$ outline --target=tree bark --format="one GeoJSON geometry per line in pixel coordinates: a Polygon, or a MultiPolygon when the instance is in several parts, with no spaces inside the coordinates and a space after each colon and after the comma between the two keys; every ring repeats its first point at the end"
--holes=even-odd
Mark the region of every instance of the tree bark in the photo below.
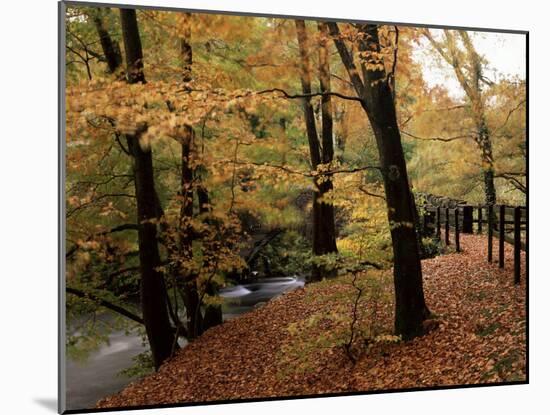
{"type": "Polygon", "coordinates": [[[141,42],[135,9],[120,9],[120,17],[123,40],[126,58],[126,75],[128,83],[146,83],[143,68],[143,55],[141,42]]]}
{"type": "Polygon", "coordinates": [[[122,57],[118,43],[113,41],[104,24],[102,9],[98,8],[93,16],[93,20],[107,64],[109,73],[115,73],[122,63],[122,57]]]}
{"type": "MultiPolygon", "coordinates": [[[[336,239],[336,233],[333,204],[324,202],[323,197],[333,189],[333,184],[330,176],[322,176],[314,180],[315,187],[313,197],[313,255],[318,256],[337,252],[336,239]]],[[[323,95],[321,99],[321,108],[322,148],[319,142],[313,107],[311,103],[311,98],[304,98],[303,107],[309,146],[311,163],[314,170],[320,163],[327,164],[332,162],[334,157],[332,104],[330,95],[323,95]]],[[[301,82],[304,95],[311,94],[311,67],[308,54],[309,48],[305,23],[302,19],[295,21],[301,61],[301,82]]],[[[319,44],[319,75],[321,92],[330,92],[330,76],[329,57],[327,41],[328,31],[326,24],[320,22],[318,28],[321,36],[319,44]]],[[[330,270],[314,263],[309,281],[318,281],[325,277],[335,276],[336,270],[330,270]]]]}
{"type": "MultiPolygon", "coordinates": [[[[470,37],[467,32],[463,31],[460,35],[466,50],[466,54],[471,72],[470,77],[470,85],[466,87],[467,81],[465,76],[458,76],[461,83],[472,104],[473,115],[476,121],[477,133],[476,142],[480,150],[483,167],[482,168],[484,179],[486,204],[493,206],[496,202],[496,191],[494,183],[494,164],[491,139],[489,129],[486,121],[484,100],[482,96],[481,83],[483,77],[483,73],[481,58],[474,47],[470,37]]],[[[453,54],[453,64],[456,73],[461,72],[456,54],[453,54]]],[[[448,39],[453,38],[450,31],[446,30],[445,33],[448,39]]],[[[456,47],[451,50],[456,52],[456,47]]]]}
{"type": "Polygon", "coordinates": [[[495,174],[493,158],[492,145],[488,128],[484,117],[482,114],[477,124],[477,131],[476,142],[481,152],[482,166],[483,177],[484,181],[485,201],[486,205],[496,205],[496,190],[494,182],[494,178],[495,174]]]}
{"type": "MultiPolygon", "coordinates": [[[[157,215],[157,198],[154,181],[154,175],[151,148],[143,149],[139,142],[140,135],[146,131],[147,126],[143,125],[134,134],[126,136],[129,151],[134,161],[134,177],[137,207],[137,216],[139,225],[138,234],[140,269],[141,279],[140,294],[142,313],[148,339],[153,357],[154,365],[157,370],[164,361],[170,357],[174,341],[174,331],[170,323],[167,308],[167,294],[163,274],[159,270],[161,263],[158,247],[157,228],[154,222],[157,215]]],[[[126,67],[127,79],[128,83],[145,82],[145,77],[143,71],[143,56],[135,9],[120,9],[122,32],[126,54],[126,67]]]]}
{"type": "MultiPolygon", "coordinates": [[[[190,125],[184,125],[181,138],[182,166],[181,180],[182,204],[180,213],[182,222],[180,229],[180,244],[181,254],[185,261],[191,261],[193,257],[192,245],[193,241],[193,234],[191,224],[193,218],[194,186],[195,169],[190,167],[194,143],[194,128],[190,125]]],[[[188,332],[190,338],[195,338],[202,334],[204,327],[203,315],[201,309],[201,297],[198,291],[197,280],[198,276],[185,269],[181,269],[184,276],[185,305],[187,314],[188,332]]],[[[190,43],[191,35],[189,21],[190,15],[186,14],[183,21],[184,29],[183,35],[180,39],[180,55],[182,66],[182,82],[188,82],[192,80],[192,66],[193,60],[192,47],[190,43]]],[[[199,202],[199,212],[205,213],[205,208],[208,204],[208,198],[205,188],[202,192],[197,191],[199,202]]],[[[213,325],[213,320],[218,316],[210,310],[208,323],[213,325]]]]}
{"type": "MultiPolygon", "coordinates": [[[[183,128],[183,133],[180,138],[181,142],[181,160],[182,164],[181,181],[181,188],[182,202],[180,210],[180,254],[184,262],[192,261],[193,255],[192,245],[193,243],[193,230],[191,225],[193,217],[193,202],[194,198],[193,189],[193,170],[190,166],[191,150],[194,132],[192,126],[186,125],[183,128]]],[[[184,278],[184,290],[185,294],[184,298],[187,316],[188,332],[190,339],[198,337],[202,332],[202,314],[200,311],[200,298],[197,286],[197,275],[189,270],[187,267],[183,266],[181,272],[184,278]]]]}
{"type": "MultiPolygon", "coordinates": [[[[300,78],[302,86],[303,94],[307,95],[311,94],[311,67],[308,52],[309,48],[305,24],[304,20],[296,20],[295,22],[299,47],[301,66],[300,78]]],[[[303,108],[311,160],[312,168],[316,169],[321,162],[321,158],[314,112],[310,96],[303,98],[303,108]]]]}
{"type": "MultiPolygon", "coordinates": [[[[205,306],[202,324],[203,331],[220,324],[223,323],[223,314],[221,305],[213,304],[209,304],[205,306]]],[[[207,188],[200,182],[200,168],[196,168],[194,171],[195,178],[198,182],[196,189],[199,211],[199,215],[207,214],[211,212],[210,197],[207,188]]],[[[207,294],[213,296],[217,294],[217,288],[212,281],[206,285],[207,294]]],[[[203,265],[206,269],[211,263],[211,256],[207,256],[203,265]]],[[[206,223],[212,225],[210,218],[208,218],[206,223]]]]}
{"type": "Polygon", "coordinates": [[[395,332],[406,340],[423,333],[422,323],[429,315],[429,311],[425,303],[418,243],[415,227],[414,206],[405,161],[392,93],[381,56],[377,25],[360,25],[359,30],[362,35],[359,45],[359,49],[365,57],[361,64],[362,80],[356,67],[352,56],[340,35],[339,29],[336,23],[328,23],[330,31],[338,51],[358,96],[362,98],[362,106],[368,117],[374,133],[377,145],[384,184],[394,259],[395,317],[395,332]]]}

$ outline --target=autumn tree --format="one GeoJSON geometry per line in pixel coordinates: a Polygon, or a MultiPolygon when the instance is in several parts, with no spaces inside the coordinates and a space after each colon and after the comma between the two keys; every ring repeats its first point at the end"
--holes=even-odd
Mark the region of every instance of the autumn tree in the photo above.
{"type": "MultiPolygon", "coordinates": [[[[70,255],[73,295],[93,294],[100,304],[133,307],[126,295],[139,289],[134,274],[143,241],[136,237],[144,221],[120,220],[133,217],[136,206],[156,228],[149,262],[164,279],[168,319],[179,335],[194,339],[210,326],[208,312],[215,310],[215,322],[222,320],[216,288],[257,275],[311,274],[309,281],[332,275],[333,264],[358,258],[385,267],[395,260],[396,330],[407,338],[419,333],[422,319],[429,314],[423,299],[420,263],[416,255],[420,241],[412,242],[415,211],[410,189],[431,187],[464,195],[479,176],[479,162],[457,165],[462,151],[473,152],[475,140],[464,142],[454,138],[455,130],[473,127],[469,107],[453,99],[443,87],[430,89],[422,80],[422,64],[413,60],[415,40],[421,31],[390,26],[350,25],[258,18],[245,28],[240,17],[144,10],[139,12],[142,50],[138,55],[125,37],[124,58],[142,63],[146,54],[147,84],[141,67],[127,64],[127,83],[117,78],[122,55],[117,52],[119,25],[106,10],[95,19],[91,9],[75,8],[67,15],[71,32],[66,53],[71,74],[68,83],[68,134],[70,168],[68,198],[70,255]],[[416,136],[434,134],[422,144],[416,136]],[[152,153],[150,167],[143,153],[152,153]],[[445,168],[454,169],[447,180],[445,168]],[[144,209],[151,201],[155,209],[144,209]],[[240,272],[245,262],[249,271],[240,272]]],[[[521,83],[511,82],[482,88],[486,123],[490,128],[498,194],[524,185],[521,83]]]]}
{"type": "MultiPolygon", "coordinates": [[[[198,203],[198,214],[205,216],[210,212],[210,200],[207,188],[201,181],[201,170],[204,170],[204,166],[197,165],[199,157],[196,153],[195,132],[192,125],[184,124],[176,140],[181,144],[181,202],[179,226],[179,255],[182,260],[179,264],[179,269],[184,281],[184,299],[187,317],[187,338],[192,339],[199,336],[206,329],[222,322],[221,307],[213,305],[206,305],[204,315],[201,309],[203,305],[197,282],[198,276],[189,265],[193,258],[193,243],[196,238],[192,223],[195,217],[194,210],[194,195],[196,191],[198,203]]],[[[187,13],[182,13],[177,20],[180,34],[179,43],[182,73],[181,79],[185,85],[192,81],[193,50],[191,44],[191,15],[187,13]]],[[[203,251],[202,255],[204,259],[203,267],[208,268],[213,265],[209,254],[203,251]]],[[[211,295],[215,292],[211,281],[207,281],[203,290],[207,290],[211,295]]],[[[175,110],[170,103],[167,104],[171,112],[175,110]]]]}
{"type": "Polygon", "coordinates": [[[347,71],[351,82],[373,129],[378,149],[381,173],[383,177],[388,218],[391,234],[394,258],[395,318],[395,332],[407,339],[422,333],[422,323],[429,315],[429,311],[425,303],[418,243],[414,223],[414,208],[401,139],[391,87],[392,74],[386,70],[379,35],[379,25],[363,24],[357,26],[357,45],[361,57],[358,69],[353,56],[345,42],[336,23],[329,22],[328,26],[343,64],[347,71]]]}
{"type": "MultiPolygon", "coordinates": [[[[312,92],[311,83],[311,76],[312,70],[309,58],[310,48],[304,20],[295,20],[299,48],[301,67],[300,78],[304,95],[303,102],[303,109],[312,168],[315,170],[322,165],[330,166],[334,156],[333,133],[333,120],[331,96],[327,94],[321,96],[321,137],[318,136],[314,110],[310,96],[312,92]]],[[[325,199],[333,188],[333,183],[330,175],[322,175],[314,180],[315,190],[314,188],[312,209],[313,215],[313,252],[316,257],[337,252],[336,241],[336,231],[334,215],[334,205],[325,199]]],[[[318,23],[320,35],[318,48],[319,52],[319,77],[321,93],[330,92],[330,75],[328,37],[328,30],[325,23],[318,23]]],[[[314,264],[312,268],[311,281],[317,281],[334,273],[326,269],[322,265],[314,264]]]]}
{"type": "Polygon", "coordinates": [[[465,93],[469,103],[469,111],[476,127],[475,141],[480,152],[484,182],[485,200],[486,205],[495,205],[497,197],[495,186],[495,173],[492,141],[486,114],[486,105],[482,89],[483,83],[491,83],[483,75],[482,58],[476,50],[467,31],[444,30],[443,40],[436,40],[428,29],[423,33],[439,54],[453,69],[457,79],[465,93]],[[459,48],[459,38],[462,42],[463,48],[459,48]]]}
{"type": "Polygon", "coordinates": [[[105,17],[111,15],[111,10],[108,8],[98,8],[93,10],[90,14],[97,32],[103,52],[104,57],[106,61],[109,73],[116,73],[122,63],[122,58],[120,48],[118,42],[114,41],[106,26],[105,17]]]}
{"type": "MultiPolygon", "coordinates": [[[[186,309],[188,328],[188,337],[193,338],[200,334],[202,325],[202,315],[199,309],[200,305],[196,277],[188,266],[193,256],[193,231],[192,226],[194,194],[192,159],[192,151],[194,131],[192,125],[184,124],[177,138],[181,146],[181,201],[179,231],[179,254],[181,258],[179,270],[184,280],[184,300],[186,309]]],[[[192,49],[190,43],[190,30],[186,15],[182,24],[182,30],[183,34],[179,40],[182,70],[182,82],[191,82],[192,58],[192,49]]]]}
{"type": "Polygon", "coordinates": [[[494,145],[495,173],[495,179],[499,179],[506,185],[499,194],[499,199],[506,198],[508,204],[525,204],[527,192],[527,167],[526,163],[527,157],[526,98],[526,83],[522,79],[504,79],[491,86],[488,99],[494,101],[487,116],[491,130],[491,134],[494,145]]]}
{"type": "MultiPolygon", "coordinates": [[[[147,124],[140,124],[134,133],[125,135],[127,144],[134,161],[134,177],[138,222],[139,226],[138,235],[141,281],[140,286],[141,310],[156,370],[171,355],[174,344],[174,331],[171,325],[167,309],[167,296],[163,273],[160,270],[161,263],[158,244],[156,218],[157,220],[157,196],[155,187],[151,147],[140,142],[140,138],[147,130],[147,124]]],[[[146,82],[143,67],[143,56],[141,42],[135,10],[121,8],[120,13],[120,18],[126,58],[126,77],[129,84],[146,82]]]]}

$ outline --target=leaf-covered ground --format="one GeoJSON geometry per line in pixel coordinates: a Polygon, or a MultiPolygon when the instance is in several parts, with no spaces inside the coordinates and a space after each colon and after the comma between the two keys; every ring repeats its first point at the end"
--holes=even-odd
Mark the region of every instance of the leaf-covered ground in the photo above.
{"type": "Polygon", "coordinates": [[[356,291],[349,276],[313,284],[270,301],[265,306],[209,330],[197,340],[181,350],[156,373],[130,385],[118,394],[104,399],[98,403],[98,408],[299,395],[447,385],[474,384],[525,380],[526,373],[525,272],[523,259],[522,282],[518,287],[513,284],[513,255],[511,246],[506,244],[506,262],[504,270],[500,270],[496,262],[489,264],[486,256],[487,238],[464,234],[461,238],[462,252],[449,254],[423,261],[424,285],[428,306],[436,316],[433,329],[427,334],[408,342],[391,342],[392,315],[392,283],[389,274],[359,274],[355,286],[364,287],[354,332],[359,335],[352,349],[358,361],[353,365],[342,345],[349,340],[351,319],[356,291]],[[363,338],[371,339],[367,345],[363,338]]]}

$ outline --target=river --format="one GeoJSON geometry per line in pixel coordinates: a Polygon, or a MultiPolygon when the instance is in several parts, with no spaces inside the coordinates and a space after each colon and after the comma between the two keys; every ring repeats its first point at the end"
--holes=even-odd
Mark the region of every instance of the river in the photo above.
{"type": "MultiPolygon", "coordinates": [[[[67,384],[66,395],[67,409],[72,410],[92,408],[99,399],[117,392],[136,379],[116,375],[121,371],[133,365],[133,357],[148,349],[142,343],[142,339],[136,335],[126,335],[124,331],[117,331],[110,334],[108,344],[104,344],[97,350],[89,355],[85,361],[80,361],[68,359],[66,367],[67,384]]],[[[220,296],[226,300],[223,309],[223,317],[225,321],[249,311],[265,302],[283,293],[304,286],[304,280],[300,277],[282,277],[265,279],[252,283],[225,288],[220,291],[220,296]]],[[[186,343],[179,342],[182,346],[186,343]]]]}

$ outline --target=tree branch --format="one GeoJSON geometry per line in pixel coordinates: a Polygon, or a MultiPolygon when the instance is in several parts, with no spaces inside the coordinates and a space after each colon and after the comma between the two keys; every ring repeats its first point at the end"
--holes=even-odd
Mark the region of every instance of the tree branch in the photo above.
{"type": "Polygon", "coordinates": [[[385,196],[373,193],[372,193],[367,190],[362,186],[360,186],[358,187],[360,191],[369,196],[375,197],[378,198],[385,200],[386,200],[385,196]]]}
{"type": "Polygon", "coordinates": [[[526,103],[526,99],[522,99],[516,106],[509,111],[506,117],[504,123],[503,121],[502,125],[495,129],[495,133],[505,127],[509,120],[512,114],[519,109],[522,105],[526,103]]]}
{"type": "Polygon", "coordinates": [[[434,141],[449,142],[461,139],[469,138],[473,138],[472,137],[471,135],[463,135],[448,137],[423,137],[417,136],[408,132],[401,130],[401,133],[415,139],[423,141],[434,141]]]}
{"type": "Polygon", "coordinates": [[[336,92],[326,91],[328,92],[320,92],[305,94],[291,94],[282,89],[278,88],[274,88],[255,92],[259,95],[269,93],[278,92],[282,94],[285,98],[292,99],[297,99],[317,97],[324,96],[334,96],[346,100],[350,100],[359,102],[363,103],[362,99],[356,96],[350,96],[346,95],[336,92]]]}
{"type": "Polygon", "coordinates": [[[380,166],[363,166],[354,168],[350,168],[330,170],[318,172],[317,171],[311,172],[306,172],[295,170],[283,165],[277,165],[264,163],[252,162],[236,161],[230,160],[232,161],[221,161],[226,164],[230,163],[238,165],[265,167],[277,169],[287,172],[287,173],[299,175],[312,178],[322,176],[327,176],[335,174],[348,173],[354,173],[370,169],[381,170],[380,166]]]}
{"type": "Polygon", "coordinates": [[[513,176],[521,176],[521,174],[519,173],[499,173],[501,174],[497,174],[493,177],[498,178],[503,178],[505,179],[517,189],[523,193],[527,193],[527,187],[519,180],[515,177],[513,176]]]}
{"type": "MultiPolygon", "coordinates": [[[[364,85],[353,59],[353,55],[349,51],[342,38],[337,23],[333,22],[327,22],[329,32],[332,37],[339,54],[354,87],[358,96],[363,97],[364,95],[364,85]]],[[[366,105],[362,99],[361,102],[366,105]]]]}
{"type": "Polygon", "coordinates": [[[85,298],[91,300],[99,305],[109,309],[118,313],[138,323],[143,325],[144,323],[143,319],[137,315],[119,306],[101,298],[97,295],[74,288],[70,287],[66,287],[66,292],[74,295],[81,298],[85,298]]]}
{"type": "Polygon", "coordinates": [[[395,74],[397,66],[398,58],[398,50],[399,34],[399,30],[397,26],[394,26],[395,30],[395,46],[393,52],[393,57],[392,68],[390,72],[389,72],[387,76],[390,81],[392,96],[395,101],[396,93],[396,85],[395,74]]]}
{"type": "Polygon", "coordinates": [[[261,250],[267,246],[276,237],[284,231],[280,227],[272,230],[263,238],[254,244],[252,251],[246,256],[245,261],[249,267],[253,264],[261,250]]]}
{"type": "Polygon", "coordinates": [[[231,164],[249,166],[267,167],[281,170],[286,172],[292,174],[300,175],[306,177],[314,177],[311,173],[294,170],[283,165],[277,165],[264,163],[237,161],[231,160],[229,161],[222,161],[222,163],[227,164],[231,164]]]}
{"type": "Polygon", "coordinates": [[[104,194],[97,197],[96,198],[82,204],[70,210],[68,210],[66,216],[69,217],[73,215],[76,212],[96,202],[105,198],[112,197],[120,197],[135,198],[135,195],[123,193],[114,193],[110,194],[104,194]]]}
{"type": "Polygon", "coordinates": [[[358,359],[353,353],[352,349],[355,338],[355,328],[358,318],[358,308],[359,302],[363,292],[363,288],[356,285],[357,277],[359,272],[353,272],[352,286],[357,292],[356,296],[354,300],[352,311],[352,319],[350,325],[350,335],[348,341],[344,344],[344,348],[349,359],[350,359],[354,365],[358,359]]]}
{"type": "MultiPolygon", "coordinates": [[[[115,227],[109,230],[103,231],[99,233],[94,234],[87,238],[88,241],[97,236],[104,236],[108,234],[113,233],[119,232],[127,230],[139,230],[139,224],[124,224],[115,227]]],[[[68,259],[81,247],[78,245],[73,246],[66,254],[66,259],[68,259]]]]}

